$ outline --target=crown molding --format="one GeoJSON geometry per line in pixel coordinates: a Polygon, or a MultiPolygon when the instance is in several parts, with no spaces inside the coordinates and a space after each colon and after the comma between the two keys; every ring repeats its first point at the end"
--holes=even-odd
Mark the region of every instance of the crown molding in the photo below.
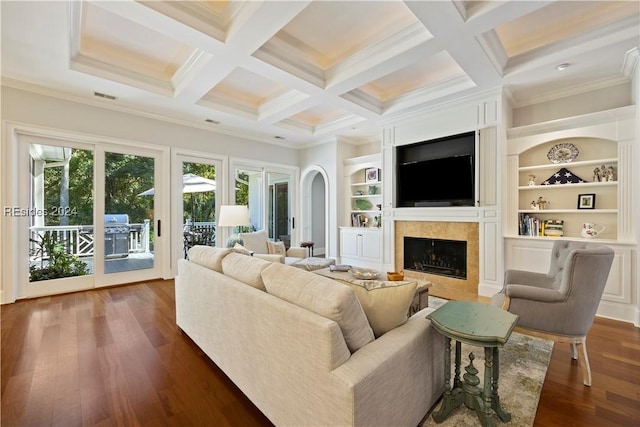
{"type": "Polygon", "coordinates": [[[43,87],[37,84],[11,78],[12,77],[2,77],[2,86],[37,94],[75,103],[113,111],[182,126],[206,131],[219,135],[225,135],[274,145],[286,148],[295,149],[305,148],[305,144],[300,142],[293,142],[301,146],[291,146],[292,142],[284,142],[273,140],[271,136],[264,136],[241,131],[237,129],[232,129],[221,125],[214,125],[203,122],[188,120],[151,112],[115,103],[111,101],[87,98],[43,87]],[[211,129],[213,125],[216,129],[211,129]]]}

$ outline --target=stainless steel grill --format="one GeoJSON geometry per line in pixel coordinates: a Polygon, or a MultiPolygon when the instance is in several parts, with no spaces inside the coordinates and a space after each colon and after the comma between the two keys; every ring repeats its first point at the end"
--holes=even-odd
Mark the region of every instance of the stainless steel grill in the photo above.
{"type": "Polygon", "coordinates": [[[130,243],[129,241],[130,231],[129,218],[127,214],[107,214],[105,217],[105,254],[106,258],[123,258],[128,256],[130,243]]]}

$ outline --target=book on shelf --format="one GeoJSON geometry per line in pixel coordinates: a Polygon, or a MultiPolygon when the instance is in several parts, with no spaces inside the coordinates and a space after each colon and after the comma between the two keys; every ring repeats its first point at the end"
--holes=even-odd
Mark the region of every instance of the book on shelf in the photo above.
{"type": "Polygon", "coordinates": [[[563,226],[564,221],[558,220],[549,219],[544,221],[543,226],[543,235],[550,237],[563,237],[563,226]]]}
{"type": "Polygon", "coordinates": [[[525,213],[521,213],[519,216],[519,235],[530,236],[563,237],[563,231],[564,221],[560,220],[552,219],[543,220],[525,213]]]}

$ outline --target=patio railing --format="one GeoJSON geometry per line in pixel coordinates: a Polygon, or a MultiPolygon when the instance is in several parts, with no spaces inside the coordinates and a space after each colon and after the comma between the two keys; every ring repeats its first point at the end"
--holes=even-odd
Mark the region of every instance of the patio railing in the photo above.
{"type": "MultiPolygon", "coordinates": [[[[68,253],[81,257],[94,255],[94,234],[92,225],[71,225],[69,226],[35,226],[30,228],[30,249],[36,250],[38,242],[46,232],[52,233],[57,241],[64,245],[68,253]]],[[[146,253],[150,252],[150,220],[144,220],[144,223],[133,224],[129,224],[130,229],[129,234],[129,253],[146,253]]],[[[47,258],[49,254],[42,254],[43,258],[47,258]]]]}

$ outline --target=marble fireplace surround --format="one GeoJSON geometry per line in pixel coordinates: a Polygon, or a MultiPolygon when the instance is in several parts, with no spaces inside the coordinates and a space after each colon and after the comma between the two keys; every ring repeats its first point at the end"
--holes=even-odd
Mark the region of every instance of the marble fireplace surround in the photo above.
{"type": "Polygon", "coordinates": [[[478,294],[479,272],[479,224],[475,222],[452,222],[430,221],[395,221],[394,225],[395,233],[395,271],[403,270],[404,251],[403,244],[405,236],[438,239],[458,240],[467,242],[467,279],[460,279],[412,271],[405,271],[405,276],[429,281],[437,285],[472,294],[478,294]]]}

